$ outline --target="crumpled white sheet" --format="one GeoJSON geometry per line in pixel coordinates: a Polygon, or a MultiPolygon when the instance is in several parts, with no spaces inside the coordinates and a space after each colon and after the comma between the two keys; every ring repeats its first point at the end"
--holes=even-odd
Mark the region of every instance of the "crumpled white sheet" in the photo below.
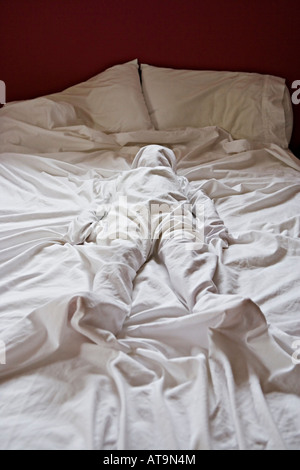
{"type": "Polygon", "coordinates": [[[163,263],[168,273],[172,288],[189,313],[198,313],[200,298],[210,292],[218,293],[212,278],[217,266],[217,257],[213,240],[221,247],[228,246],[228,239],[227,229],[219,218],[210,199],[201,191],[193,192],[186,178],[177,176],[175,172],[176,158],[173,151],[163,146],[149,145],[141,149],[134,159],[131,170],[121,172],[116,179],[109,181],[107,187],[104,182],[101,193],[102,200],[98,200],[98,207],[85,211],[71,222],[65,240],[71,244],[95,243],[98,249],[97,254],[99,259],[93,285],[93,293],[89,292],[88,297],[94,297],[90,313],[85,315],[92,327],[107,330],[116,335],[123,329],[125,319],[130,317],[132,297],[133,282],[139,270],[155,252],[159,263],[163,263]],[[207,213],[207,223],[204,225],[204,209],[207,213]],[[99,305],[97,315],[94,306],[99,305]]]}
{"type": "MultiPolygon", "coordinates": [[[[1,133],[2,149],[0,169],[2,203],[0,217],[0,339],[6,346],[6,364],[0,364],[0,448],[78,449],[299,449],[300,388],[299,365],[292,363],[293,343],[300,336],[299,307],[299,182],[298,163],[289,153],[274,146],[263,148],[252,142],[234,142],[224,131],[215,128],[189,129],[167,132],[150,131],[106,136],[81,126],[43,131],[15,121],[23,133],[9,126],[1,133]],[[142,146],[157,143],[172,149],[176,155],[178,175],[187,178],[193,195],[207,201],[205,224],[206,241],[199,253],[178,249],[178,243],[166,243],[159,253],[156,249],[136,274],[126,266],[123,282],[133,288],[130,310],[120,332],[114,333],[101,318],[104,305],[97,276],[103,263],[104,244],[87,240],[88,231],[76,232],[83,213],[89,232],[91,213],[95,229],[104,213],[97,214],[98,202],[105,200],[106,190],[118,180],[124,170],[130,174],[131,162],[142,146]],[[215,227],[228,241],[228,247],[213,235],[215,227]],[[74,230],[82,239],[67,239],[74,230]]],[[[113,265],[107,265],[113,280],[107,287],[106,300],[118,307],[123,285],[115,284],[113,265]]],[[[134,264],[136,251],[124,250],[123,256],[131,256],[134,264]]]]}

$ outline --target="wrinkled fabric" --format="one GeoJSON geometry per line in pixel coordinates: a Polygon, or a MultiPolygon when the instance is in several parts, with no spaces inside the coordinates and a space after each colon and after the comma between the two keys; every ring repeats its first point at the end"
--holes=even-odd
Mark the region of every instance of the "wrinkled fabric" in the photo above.
{"type": "MultiPolygon", "coordinates": [[[[122,172],[109,186],[104,200],[98,202],[99,206],[93,211],[85,211],[70,224],[66,239],[73,244],[81,244],[85,242],[96,243],[98,248],[97,256],[102,260],[98,264],[93,287],[94,304],[99,304],[99,314],[91,312],[92,326],[107,330],[116,335],[122,330],[126,318],[130,316],[133,282],[137,273],[155,251],[159,262],[163,263],[169,275],[171,286],[190,314],[198,310],[197,304],[200,297],[210,291],[217,292],[211,276],[217,265],[217,255],[210,253],[210,237],[205,239],[203,221],[197,212],[203,215],[205,204],[198,205],[198,210],[189,198],[192,192],[186,178],[177,176],[174,170],[176,159],[174,152],[168,148],[156,145],[150,145],[141,149],[134,159],[131,170],[122,172]],[[178,272],[178,265],[183,267],[178,272]]],[[[214,231],[214,236],[227,245],[226,230],[221,220],[217,222],[218,232],[214,231]]],[[[207,203],[211,200],[199,190],[197,199],[207,203]]],[[[207,216],[213,214],[217,220],[219,216],[214,209],[209,211],[206,203],[207,216]]]]}
{"type": "Polygon", "coordinates": [[[33,128],[15,120],[14,127],[5,122],[0,138],[2,149],[0,169],[1,199],[0,230],[0,340],[5,346],[5,364],[0,364],[0,448],[9,449],[299,449],[300,395],[299,366],[292,361],[293,345],[300,336],[299,307],[299,256],[300,252],[299,193],[299,164],[289,152],[272,145],[264,148],[252,142],[233,141],[227,133],[217,128],[187,129],[168,132],[151,131],[106,135],[83,126],[46,130],[33,128]],[[147,145],[160,145],[172,150],[176,158],[178,189],[192,204],[204,204],[204,244],[194,251],[182,249],[183,239],[171,238],[144,251],[135,243],[117,241],[117,249],[112,252],[103,231],[116,195],[135,197],[141,202],[151,199],[142,178],[132,185],[133,174],[141,169],[147,183],[156,167],[131,168],[134,157],[147,145]]]}

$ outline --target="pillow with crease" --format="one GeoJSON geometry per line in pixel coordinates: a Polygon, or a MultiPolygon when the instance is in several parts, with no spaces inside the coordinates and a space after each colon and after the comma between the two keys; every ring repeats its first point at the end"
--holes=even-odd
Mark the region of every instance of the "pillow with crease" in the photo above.
{"type": "Polygon", "coordinates": [[[145,99],[152,122],[155,128],[161,130],[188,127],[195,127],[218,126],[229,132],[234,139],[245,139],[267,143],[274,143],[284,148],[288,147],[291,136],[293,124],[293,115],[290,97],[283,78],[255,73],[197,70],[185,70],[157,67],[142,63],[142,86],[145,99]]]}
{"type": "Polygon", "coordinates": [[[137,60],[135,60],[124,64],[116,65],[108,69],[86,81],[73,86],[61,92],[46,96],[50,100],[61,103],[64,102],[73,105],[77,114],[90,125],[95,128],[107,133],[114,133],[140,130],[153,129],[144,99],[141,87],[137,60]]]}
{"type": "Polygon", "coordinates": [[[112,67],[84,82],[78,84],[60,92],[28,100],[7,103],[0,111],[1,118],[12,119],[27,124],[45,129],[52,129],[83,124],[106,133],[113,133],[152,129],[153,127],[144,99],[141,87],[137,60],[112,67]]]}

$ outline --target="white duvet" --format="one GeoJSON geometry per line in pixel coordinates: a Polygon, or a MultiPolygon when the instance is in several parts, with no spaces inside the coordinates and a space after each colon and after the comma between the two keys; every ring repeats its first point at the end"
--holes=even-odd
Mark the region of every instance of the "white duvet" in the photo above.
{"type": "MultiPolygon", "coordinates": [[[[215,127],[169,131],[144,131],[106,135],[77,122],[71,106],[54,105],[46,121],[30,123],[9,106],[1,113],[0,156],[1,210],[0,217],[0,448],[8,449],[300,449],[300,370],[297,341],[300,337],[299,303],[300,207],[299,162],[289,153],[274,145],[265,146],[244,140],[235,141],[224,131],[215,127]],[[128,239],[109,237],[110,218],[119,195],[142,205],[152,201],[169,202],[170,196],[191,204],[191,213],[197,202],[204,207],[204,218],[198,227],[205,239],[193,249],[184,249],[185,237],[170,237],[164,241],[164,230],[155,239],[139,237],[128,239]],[[131,167],[141,147],[159,145],[174,152],[177,162],[177,172],[154,166],[131,167]]],[[[152,152],[154,159],[158,147],[148,147],[152,152]]]]}

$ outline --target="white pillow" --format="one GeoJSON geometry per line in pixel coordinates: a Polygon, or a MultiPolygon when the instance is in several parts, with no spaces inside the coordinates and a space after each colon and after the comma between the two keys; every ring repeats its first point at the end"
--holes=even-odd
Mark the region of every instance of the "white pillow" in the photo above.
{"type": "Polygon", "coordinates": [[[194,127],[217,126],[226,130],[236,139],[244,138],[261,142],[274,143],[287,148],[291,137],[293,122],[293,116],[290,98],[284,79],[278,77],[253,73],[210,71],[180,70],[158,67],[142,64],[142,87],[149,113],[156,129],[162,130],[186,127],[194,127]]]}
{"type": "Polygon", "coordinates": [[[141,87],[137,60],[123,64],[114,66],[97,75],[86,81],[71,87],[61,92],[49,95],[46,97],[57,102],[66,102],[72,104],[80,117],[92,123],[94,127],[108,133],[123,132],[146,129],[153,129],[152,125],[143,96],[141,87]]]}

